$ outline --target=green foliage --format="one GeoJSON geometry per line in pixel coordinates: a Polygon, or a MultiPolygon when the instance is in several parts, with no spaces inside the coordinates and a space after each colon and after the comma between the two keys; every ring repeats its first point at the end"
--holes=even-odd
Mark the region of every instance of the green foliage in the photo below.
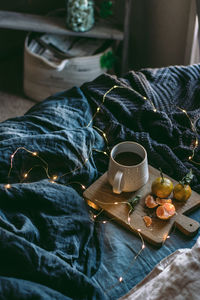
{"type": "Polygon", "coordinates": [[[141,198],[141,196],[139,195],[137,195],[132,198],[128,200],[127,204],[129,205],[130,209],[129,214],[130,214],[134,211],[135,207],[141,198]]]}
{"type": "Polygon", "coordinates": [[[105,0],[101,3],[100,8],[100,17],[102,18],[106,18],[112,15],[113,14],[112,9],[113,5],[112,1],[108,0],[105,0]]]}
{"type": "Polygon", "coordinates": [[[185,185],[189,185],[192,180],[194,176],[192,172],[192,169],[190,169],[190,171],[184,176],[180,182],[180,183],[183,187],[185,185]]]}
{"type": "Polygon", "coordinates": [[[111,69],[113,67],[116,60],[116,58],[112,51],[109,51],[105,53],[100,57],[100,64],[101,68],[111,69]]]}

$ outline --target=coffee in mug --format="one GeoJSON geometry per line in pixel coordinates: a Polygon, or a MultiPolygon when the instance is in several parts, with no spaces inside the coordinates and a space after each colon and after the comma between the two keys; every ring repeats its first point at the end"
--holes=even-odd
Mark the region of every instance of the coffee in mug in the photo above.
{"type": "Polygon", "coordinates": [[[125,141],[114,146],[111,151],[109,165],[107,174],[109,183],[113,186],[113,192],[119,194],[123,191],[126,192],[132,192],[137,190],[143,186],[148,181],[149,175],[147,155],[145,148],[141,145],[135,142],[129,141],[125,141]]]}
{"type": "Polygon", "coordinates": [[[136,165],[140,163],[140,161],[141,163],[143,159],[139,154],[132,152],[120,152],[122,153],[118,153],[114,158],[114,160],[118,163],[122,165],[129,166],[136,165]]]}

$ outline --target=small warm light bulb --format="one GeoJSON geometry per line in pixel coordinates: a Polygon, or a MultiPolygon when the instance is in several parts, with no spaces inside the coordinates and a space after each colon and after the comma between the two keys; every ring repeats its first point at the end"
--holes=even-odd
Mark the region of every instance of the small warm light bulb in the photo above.
{"type": "Polygon", "coordinates": [[[130,223],[130,219],[131,220],[129,216],[128,218],[128,223],[130,223]]]}
{"type": "Polygon", "coordinates": [[[141,232],[141,229],[137,229],[138,232],[141,232]]]}
{"type": "Polygon", "coordinates": [[[170,237],[167,233],[163,235],[163,239],[164,241],[169,238],[170,238],[170,237]]]}
{"type": "Polygon", "coordinates": [[[84,190],[87,188],[83,185],[81,185],[81,188],[84,190]]]}
{"type": "Polygon", "coordinates": [[[102,223],[105,224],[108,222],[104,220],[102,223]]]}
{"type": "Polygon", "coordinates": [[[23,176],[25,177],[23,178],[27,178],[28,176],[28,174],[26,172],[23,176]]]}
{"type": "Polygon", "coordinates": [[[10,184],[6,184],[4,187],[7,189],[11,188],[11,185],[10,184]]]}
{"type": "Polygon", "coordinates": [[[142,244],[142,249],[146,248],[145,247],[145,244],[142,244]]]}
{"type": "Polygon", "coordinates": [[[186,110],[182,109],[182,112],[186,113],[186,110]]]}
{"type": "Polygon", "coordinates": [[[13,153],[11,156],[11,159],[15,158],[14,157],[13,153]]]}
{"type": "Polygon", "coordinates": [[[155,112],[157,112],[157,110],[155,109],[152,110],[155,112]]]}
{"type": "Polygon", "coordinates": [[[51,183],[55,183],[55,181],[54,180],[50,180],[51,183]]]}
{"type": "Polygon", "coordinates": [[[117,203],[119,202],[114,202],[115,205],[119,204],[117,203]]]}
{"type": "Polygon", "coordinates": [[[189,156],[188,159],[191,160],[192,158],[192,156],[189,156]]]}
{"type": "Polygon", "coordinates": [[[85,161],[86,163],[88,160],[88,158],[86,158],[85,161]]]}
{"type": "Polygon", "coordinates": [[[195,141],[195,146],[198,146],[198,140],[195,141]]]}
{"type": "Polygon", "coordinates": [[[37,152],[32,152],[33,157],[34,156],[37,156],[37,152]]]}
{"type": "Polygon", "coordinates": [[[106,135],[107,134],[103,133],[103,136],[106,137],[106,135]]]}
{"type": "Polygon", "coordinates": [[[122,282],[123,280],[123,278],[121,277],[119,277],[119,282],[122,282]]]}
{"type": "Polygon", "coordinates": [[[97,110],[98,113],[100,111],[100,107],[98,107],[97,110]]]}
{"type": "Polygon", "coordinates": [[[93,218],[96,219],[97,215],[93,215],[93,218]]]}
{"type": "Polygon", "coordinates": [[[59,177],[56,175],[55,175],[53,176],[53,180],[55,180],[59,177]]]}
{"type": "Polygon", "coordinates": [[[107,152],[104,151],[103,154],[107,155],[107,152]]]}
{"type": "Polygon", "coordinates": [[[143,99],[146,100],[148,99],[144,96],[143,99]]]}

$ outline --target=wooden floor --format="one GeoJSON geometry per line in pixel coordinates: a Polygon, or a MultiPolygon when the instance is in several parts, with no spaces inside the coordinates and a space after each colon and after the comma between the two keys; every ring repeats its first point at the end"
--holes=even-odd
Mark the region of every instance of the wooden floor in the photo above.
{"type": "Polygon", "coordinates": [[[22,53],[18,53],[6,59],[0,61],[0,122],[12,117],[21,116],[31,107],[36,103],[32,100],[28,99],[23,93],[23,57],[22,53]]]}

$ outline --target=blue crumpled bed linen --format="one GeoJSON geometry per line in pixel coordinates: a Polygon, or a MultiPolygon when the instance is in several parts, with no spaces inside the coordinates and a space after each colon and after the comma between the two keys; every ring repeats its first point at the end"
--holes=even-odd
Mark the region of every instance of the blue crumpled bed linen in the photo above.
{"type": "MultiPolygon", "coordinates": [[[[109,158],[100,152],[123,140],[132,140],[141,143],[147,150],[149,163],[155,167],[162,167],[163,171],[178,180],[192,167],[195,176],[192,185],[193,189],[200,193],[200,166],[188,161],[192,143],[200,131],[199,89],[200,65],[187,67],[173,67],[132,72],[121,78],[104,74],[92,82],[84,84],[81,88],[76,88],[56,94],[31,108],[24,116],[8,120],[0,124],[0,298],[9,299],[117,299],[127,292],[150,272],[157,262],[178,248],[191,247],[198,237],[188,238],[177,231],[173,231],[170,239],[166,241],[163,247],[157,249],[147,244],[140,256],[134,259],[141,247],[141,239],[113,222],[101,223],[92,221],[89,209],[82,196],[81,184],[87,187],[106,171],[109,158]],[[195,123],[196,132],[192,130],[188,116],[177,107],[186,109],[190,117],[195,123]],[[114,85],[124,86],[111,91],[102,104],[102,96],[114,85]],[[94,115],[98,105],[101,105],[100,111],[95,117],[91,125],[87,126],[94,115]],[[152,101],[157,110],[153,111],[151,103],[143,98],[144,96],[152,101]],[[107,146],[102,134],[102,130],[106,133],[108,140],[107,146]],[[11,156],[18,149],[13,159],[10,174],[11,156]],[[56,183],[51,181],[54,175],[58,176],[56,183]],[[38,153],[37,157],[24,149],[38,153]],[[4,188],[9,181],[11,188],[4,188]],[[30,170],[26,179],[22,176],[30,170]],[[123,276],[123,280],[120,284],[118,278],[123,276]]],[[[199,146],[195,150],[195,160],[200,161],[199,146]]],[[[200,220],[200,213],[198,210],[191,215],[196,220],[200,220]]],[[[107,218],[101,214],[102,219],[107,218]]]]}
{"type": "Polygon", "coordinates": [[[11,299],[103,299],[102,294],[97,285],[92,282],[91,277],[99,267],[101,254],[96,228],[88,213],[88,209],[80,192],[80,186],[77,181],[87,185],[97,178],[98,173],[93,158],[90,154],[92,147],[103,148],[102,138],[91,128],[84,128],[91,115],[89,104],[79,89],[75,89],[35,106],[23,117],[8,120],[0,124],[0,176],[1,180],[0,193],[0,298],[11,299]],[[13,167],[9,179],[12,188],[6,189],[4,185],[8,183],[8,178],[11,156],[19,146],[38,153],[39,156],[48,163],[48,172],[50,176],[67,174],[57,183],[53,183],[48,179],[44,168],[46,164],[23,149],[19,149],[13,160],[13,167]],[[21,182],[25,173],[35,166],[26,181],[21,182]],[[84,160],[90,156],[90,162],[83,166],[84,160]]]}

